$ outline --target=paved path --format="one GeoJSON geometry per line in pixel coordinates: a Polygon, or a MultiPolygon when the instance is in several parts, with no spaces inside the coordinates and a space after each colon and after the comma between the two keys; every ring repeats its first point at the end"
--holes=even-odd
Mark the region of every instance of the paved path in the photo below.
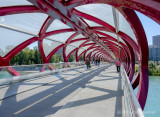
{"type": "Polygon", "coordinates": [[[3,117],[62,117],[121,117],[122,107],[122,98],[123,94],[121,88],[121,80],[118,73],[117,74],[115,70],[115,66],[105,66],[101,67],[95,67],[90,70],[81,69],[70,71],[65,72],[55,75],[51,75],[43,77],[39,79],[36,79],[14,84],[9,87],[0,87],[0,116],[3,117]]]}

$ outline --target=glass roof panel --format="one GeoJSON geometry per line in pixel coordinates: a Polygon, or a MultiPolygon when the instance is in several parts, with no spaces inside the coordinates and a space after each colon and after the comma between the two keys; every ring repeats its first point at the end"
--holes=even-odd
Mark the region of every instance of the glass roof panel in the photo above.
{"type": "Polygon", "coordinates": [[[83,38],[87,38],[81,34],[79,34],[75,36],[72,40],[83,38]]]}
{"type": "Polygon", "coordinates": [[[87,45],[89,46],[85,46],[82,48],[86,50],[91,46],[93,45],[87,45]]]}
{"type": "Polygon", "coordinates": [[[110,40],[109,41],[111,42],[104,41],[104,42],[109,43],[110,46],[110,42],[116,43],[114,44],[118,45],[118,42],[117,42],[110,40]]]}
{"type": "Polygon", "coordinates": [[[53,35],[48,37],[49,38],[53,40],[59,41],[60,42],[65,43],[68,38],[76,32],[64,32],[66,33],[61,33],[53,35]]]}
{"type": "Polygon", "coordinates": [[[86,52],[86,57],[90,52],[94,52],[92,51],[96,48],[92,48],[94,49],[91,49],[86,52]]]}
{"type": "MultiPolygon", "coordinates": [[[[117,39],[117,35],[110,32],[104,31],[102,31],[98,30],[98,31],[108,35],[116,39],[117,39]]],[[[99,33],[98,35],[100,35],[99,33]]]]}
{"type": "Polygon", "coordinates": [[[119,41],[125,44],[126,44],[123,40],[123,39],[119,37],[119,41]]]}
{"type": "Polygon", "coordinates": [[[0,0],[0,7],[12,6],[19,5],[33,5],[31,3],[26,0],[0,0]]]}
{"type": "Polygon", "coordinates": [[[11,30],[3,28],[0,27],[0,56],[3,57],[13,49],[20,44],[25,41],[31,38],[33,36],[25,34],[11,30]]]}
{"type": "Polygon", "coordinates": [[[94,51],[91,55],[92,56],[97,52],[100,50],[96,50],[98,51],[94,51]]]}
{"type": "Polygon", "coordinates": [[[69,45],[67,45],[66,50],[66,56],[68,56],[68,54],[72,51],[77,48],[77,47],[69,45]]]}
{"type": "Polygon", "coordinates": [[[79,48],[78,52],[78,56],[84,51],[86,50],[82,48],[79,48]]]}
{"type": "Polygon", "coordinates": [[[93,41],[90,41],[85,44],[95,43],[93,41]]]}
{"type": "Polygon", "coordinates": [[[89,5],[85,5],[76,7],[76,9],[80,11],[88,14],[100,19],[105,22],[109,23],[110,25],[114,27],[114,23],[113,16],[112,7],[110,5],[104,4],[87,4],[89,5]]]}
{"type": "Polygon", "coordinates": [[[97,53],[96,52],[95,57],[98,57],[99,53],[97,53]]]}
{"type": "Polygon", "coordinates": [[[97,26],[101,26],[101,25],[92,21],[86,19],[82,19],[91,27],[97,26]]]}
{"type": "MultiPolygon", "coordinates": [[[[117,35],[110,32],[104,31],[100,31],[98,32],[102,32],[111,36],[111,37],[115,37],[113,38],[117,39],[117,35]]],[[[119,36],[119,41],[125,44],[125,43],[119,36]]],[[[105,36],[98,34],[100,37],[105,37],[105,36]]]]}
{"type": "Polygon", "coordinates": [[[66,25],[60,21],[56,19],[55,19],[49,27],[46,32],[54,31],[55,30],[65,29],[70,28],[68,25],[66,25]]]}
{"type": "Polygon", "coordinates": [[[22,30],[33,33],[38,34],[42,25],[46,19],[47,17],[47,15],[46,14],[38,13],[22,13],[24,14],[20,14],[8,15],[0,17],[0,23],[3,24],[16,28],[22,30]]]}
{"type": "Polygon", "coordinates": [[[54,41],[46,39],[44,39],[43,42],[43,48],[46,58],[50,53],[50,52],[54,50],[54,49],[62,44],[63,43],[61,43],[54,41]]]}
{"type": "Polygon", "coordinates": [[[119,13],[119,30],[125,33],[129,36],[137,43],[137,41],[134,33],[131,27],[127,21],[121,13],[119,13]]]}
{"type": "Polygon", "coordinates": [[[72,45],[78,47],[84,42],[87,40],[81,40],[83,41],[79,41],[72,43],[69,44],[72,45]]]}
{"type": "Polygon", "coordinates": [[[99,34],[97,35],[100,37],[106,37],[106,36],[99,34]]]}

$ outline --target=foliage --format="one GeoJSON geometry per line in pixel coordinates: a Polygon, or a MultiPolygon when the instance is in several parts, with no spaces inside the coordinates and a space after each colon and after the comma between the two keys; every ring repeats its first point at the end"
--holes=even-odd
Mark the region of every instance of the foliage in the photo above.
{"type": "Polygon", "coordinates": [[[135,67],[135,73],[137,73],[139,69],[139,66],[137,64],[135,67]]]}
{"type": "Polygon", "coordinates": [[[72,53],[72,54],[69,59],[68,62],[72,62],[76,60],[75,53],[72,53]]]}
{"type": "Polygon", "coordinates": [[[79,60],[80,61],[84,61],[84,55],[83,53],[79,60]]]}
{"type": "MultiPolygon", "coordinates": [[[[43,64],[43,61],[39,51],[38,47],[33,47],[35,48],[31,49],[28,47],[25,48],[21,51],[15,56],[11,59],[10,64],[11,65],[23,65],[38,64],[43,64]]],[[[55,54],[51,57],[50,62],[51,63],[56,63],[63,62],[63,58],[62,54],[55,54]]]]}
{"type": "MultiPolygon", "coordinates": [[[[149,61],[148,64],[148,71],[149,75],[158,76],[160,76],[160,69],[159,62],[151,61],[149,61]]],[[[137,73],[139,68],[139,66],[135,66],[135,73],[137,73]]]]}
{"type": "Polygon", "coordinates": [[[65,61],[63,59],[63,58],[62,54],[55,54],[51,57],[50,62],[51,63],[57,63],[65,61]]]}

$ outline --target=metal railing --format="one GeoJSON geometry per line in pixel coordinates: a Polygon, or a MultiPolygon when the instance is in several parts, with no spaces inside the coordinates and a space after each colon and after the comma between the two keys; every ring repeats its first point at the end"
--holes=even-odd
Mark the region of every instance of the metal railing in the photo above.
{"type": "Polygon", "coordinates": [[[9,66],[0,67],[1,71],[0,69],[0,85],[5,84],[7,84],[23,80],[27,79],[36,78],[42,76],[53,74],[60,72],[66,71],[74,69],[76,69],[84,67],[85,63],[83,62],[64,62],[62,63],[57,63],[41,64],[25,65],[9,66]],[[9,74],[9,69],[10,71],[14,71],[19,72],[17,73],[21,75],[19,76],[13,76],[9,74]]]}
{"type": "MultiPolygon", "coordinates": [[[[28,65],[24,65],[12,66],[0,67],[1,71],[0,72],[0,85],[12,83],[22,81],[28,79],[37,78],[43,76],[54,74],[61,72],[67,71],[70,70],[82,68],[86,67],[85,63],[83,62],[64,62],[62,63],[57,63],[41,64],[28,65]],[[14,76],[10,75],[2,76],[8,71],[6,70],[11,68],[15,70],[22,75],[20,76],[14,76]]],[[[95,64],[91,62],[91,65],[94,66],[95,64]]],[[[103,63],[103,65],[107,64],[108,63],[103,63]]]]}
{"type": "Polygon", "coordinates": [[[144,115],[139,103],[134,91],[129,80],[129,79],[123,66],[121,64],[121,69],[122,83],[124,94],[124,104],[125,110],[124,114],[125,112],[125,117],[144,117],[144,115]]]}
{"type": "Polygon", "coordinates": [[[40,64],[24,65],[8,66],[0,67],[0,79],[8,77],[15,77],[13,76],[5,73],[9,70],[8,69],[12,68],[13,69],[22,75],[26,75],[29,74],[42,72],[47,71],[60,69],[65,68],[74,67],[84,65],[84,62],[71,62],[65,63],[67,62],[63,62],[59,63],[54,63],[44,64],[40,64]],[[4,72],[4,76],[3,74],[4,72]]]}

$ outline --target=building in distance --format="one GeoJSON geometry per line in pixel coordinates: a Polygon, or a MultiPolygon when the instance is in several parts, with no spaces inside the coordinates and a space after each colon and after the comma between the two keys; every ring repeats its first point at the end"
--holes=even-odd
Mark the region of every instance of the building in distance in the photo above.
{"type": "Polygon", "coordinates": [[[155,47],[160,47],[160,35],[155,35],[157,36],[153,36],[153,40],[152,40],[154,48],[155,47]]]}

